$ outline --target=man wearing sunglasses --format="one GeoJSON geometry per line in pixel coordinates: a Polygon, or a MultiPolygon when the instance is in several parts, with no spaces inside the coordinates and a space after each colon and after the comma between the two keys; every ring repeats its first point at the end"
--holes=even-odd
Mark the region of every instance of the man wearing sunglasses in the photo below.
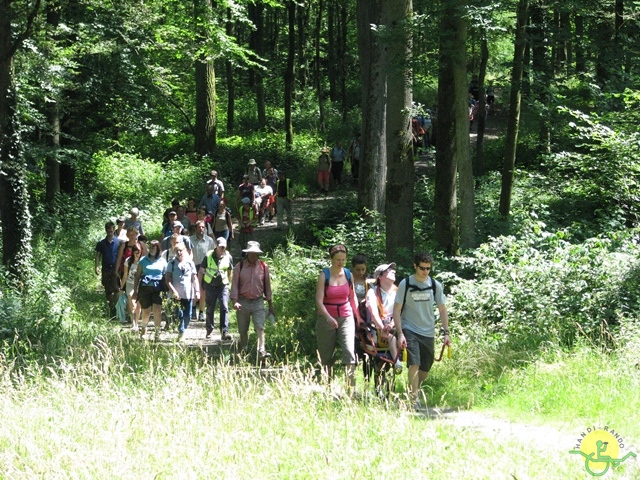
{"type": "Polygon", "coordinates": [[[414,258],[414,265],[415,273],[401,282],[396,293],[393,317],[397,333],[397,340],[399,347],[407,349],[407,356],[408,376],[411,398],[415,408],[419,410],[423,406],[419,396],[421,385],[426,379],[435,358],[434,346],[436,334],[434,308],[434,302],[438,309],[441,329],[445,344],[450,345],[448,314],[446,307],[442,284],[429,276],[434,258],[429,254],[424,252],[417,254],[414,258]]]}

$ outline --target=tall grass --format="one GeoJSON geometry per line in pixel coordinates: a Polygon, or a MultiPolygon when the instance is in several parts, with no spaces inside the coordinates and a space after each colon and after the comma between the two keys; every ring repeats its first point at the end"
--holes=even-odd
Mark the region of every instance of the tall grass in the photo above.
{"type": "Polygon", "coordinates": [[[138,373],[129,367],[125,352],[126,346],[97,341],[88,349],[70,352],[71,361],[59,361],[47,368],[33,364],[18,372],[4,361],[0,362],[0,470],[6,478],[325,478],[382,477],[391,478],[547,478],[551,470],[555,478],[584,478],[583,466],[569,457],[562,446],[539,449],[511,437],[456,426],[452,420],[413,414],[401,399],[386,405],[375,400],[366,401],[335,397],[335,389],[318,386],[302,371],[293,367],[265,380],[252,368],[233,368],[201,361],[182,348],[170,354],[147,345],[141,354],[151,366],[138,373]]]}

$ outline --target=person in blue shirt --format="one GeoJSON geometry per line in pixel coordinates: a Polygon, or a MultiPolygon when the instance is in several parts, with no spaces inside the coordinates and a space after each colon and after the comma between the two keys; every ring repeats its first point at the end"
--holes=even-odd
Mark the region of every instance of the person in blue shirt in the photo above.
{"type": "Polygon", "coordinates": [[[105,293],[109,308],[109,313],[110,317],[115,317],[116,313],[115,308],[120,292],[120,283],[116,268],[116,264],[120,243],[121,242],[115,235],[115,224],[110,221],[105,224],[106,237],[98,242],[95,249],[95,271],[96,275],[101,275],[101,282],[105,290],[105,293]],[[101,266],[101,273],[99,263],[101,266]]]}

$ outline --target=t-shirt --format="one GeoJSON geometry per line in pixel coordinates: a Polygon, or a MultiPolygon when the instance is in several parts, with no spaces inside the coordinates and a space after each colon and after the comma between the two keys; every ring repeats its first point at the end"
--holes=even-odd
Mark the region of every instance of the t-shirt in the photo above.
{"type": "Polygon", "coordinates": [[[445,298],[442,284],[428,276],[426,282],[418,283],[413,274],[407,279],[403,280],[400,284],[396,293],[395,304],[402,304],[407,283],[408,280],[412,286],[416,286],[422,290],[416,290],[407,292],[404,308],[401,318],[403,328],[420,335],[428,337],[435,337],[435,326],[434,303],[439,306],[445,304],[445,298]],[[436,295],[433,299],[432,281],[435,281],[436,289],[436,295]]]}
{"type": "Polygon", "coordinates": [[[139,262],[138,267],[141,271],[141,285],[150,286],[154,286],[154,282],[158,282],[163,278],[167,265],[166,260],[161,256],[155,259],[151,259],[147,256],[144,256],[139,262]]]}
{"type": "MultiPolygon", "coordinates": [[[[193,282],[192,283],[193,277],[197,272],[194,264],[190,259],[179,263],[176,258],[168,263],[166,270],[167,273],[171,273],[171,283],[178,293],[180,299],[188,300],[192,298],[193,282]]],[[[173,298],[173,292],[169,289],[169,298],[173,298]]]]}
{"type": "Polygon", "coordinates": [[[133,226],[133,227],[137,228],[138,231],[140,235],[144,235],[143,227],[142,226],[141,221],[137,219],[135,220],[131,220],[131,218],[126,218],[124,222],[125,230],[129,227],[133,226]]]}
{"type": "Polygon", "coordinates": [[[379,309],[378,302],[378,290],[380,290],[380,295],[382,303],[385,312],[379,312],[381,320],[387,319],[393,317],[393,311],[397,290],[393,285],[389,292],[386,292],[376,284],[374,287],[370,288],[367,294],[367,305],[374,309],[379,309]]]}

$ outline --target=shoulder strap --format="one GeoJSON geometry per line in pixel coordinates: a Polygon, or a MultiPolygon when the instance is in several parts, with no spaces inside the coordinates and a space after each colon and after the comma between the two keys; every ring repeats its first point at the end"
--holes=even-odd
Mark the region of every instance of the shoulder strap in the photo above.
{"type": "Polygon", "coordinates": [[[405,306],[408,290],[416,291],[417,290],[422,291],[431,289],[433,293],[433,298],[435,302],[436,288],[436,284],[434,278],[430,277],[426,277],[431,280],[431,286],[424,289],[421,288],[416,285],[412,285],[409,281],[409,277],[402,281],[406,281],[406,286],[405,290],[402,304],[401,315],[403,311],[405,306]]]}

